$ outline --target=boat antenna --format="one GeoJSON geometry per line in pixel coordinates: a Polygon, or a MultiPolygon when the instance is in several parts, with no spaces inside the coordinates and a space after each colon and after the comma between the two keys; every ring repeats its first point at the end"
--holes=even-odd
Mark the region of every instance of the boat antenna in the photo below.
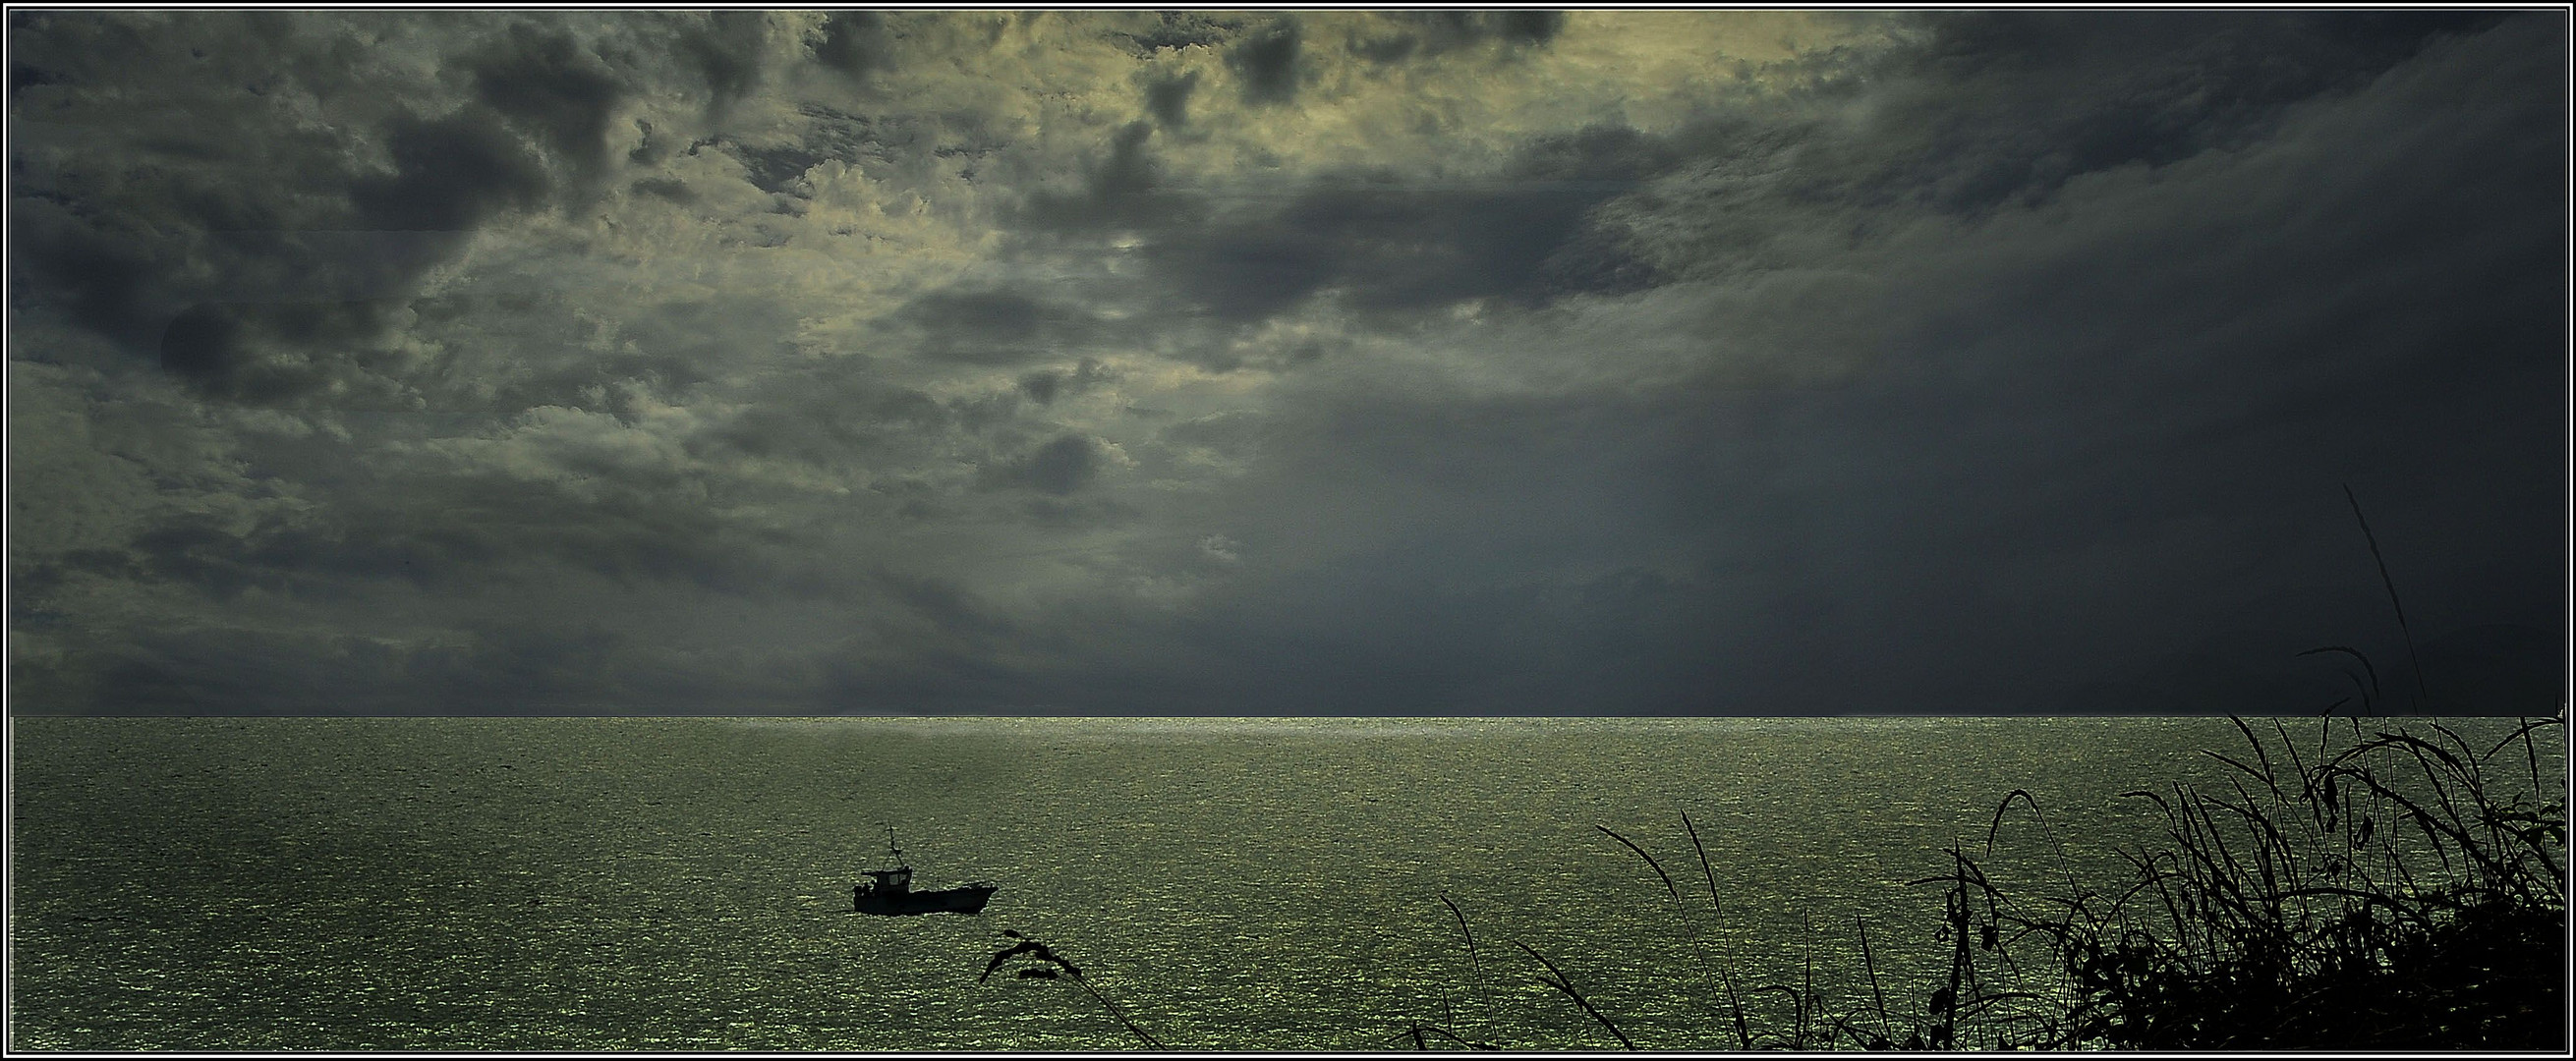
{"type": "Polygon", "coordinates": [[[898,866],[904,865],[902,852],[896,845],[896,840],[894,831],[889,823],[881,823],[887,829],[889,851],[898,866]]]}

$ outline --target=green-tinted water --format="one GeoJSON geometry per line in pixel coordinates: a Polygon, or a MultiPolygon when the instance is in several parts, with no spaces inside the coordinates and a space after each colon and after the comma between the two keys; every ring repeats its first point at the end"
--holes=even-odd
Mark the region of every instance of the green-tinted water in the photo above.
{"type": "Polygon", "coordinates": [[[2070,849],[2066,863],[2017,810],[2001,862],[2030,874],[2104,873],[2106,840],[2139,835],[2143,808],[2116,793],[2213,770],[2194,750],[2241,740],[2225,719],[1411,720],[18,720],[14,722],[10,1045],[18,1049],[1087,1049],[1142,1045],[1071,982],[977,977],[1009,927],[1051,942],[1142,1027],[1179,1048],[1389,1048],[1418,1019],[1523,1048],[1615,1046],[1590,1018],[1540,982],[1517,941],[1540,950],[1643,1046],[1725,1045],[1718,968],[1746,987],[1796,980],[1812,954],[1818,980],[1845,997],[1864,991],[1853,919],[1864,916],[1888,991],[1920,993],[1936,963],[1937,889],[1902,883],[1941,872],[1944,844],[1978,842],[2004,792],[2029,789],[2070,849]],[[846,914],[857,870],[883,862],[883,821],[895,824],[924,888],[983,878],[1003,885],[983,917],[874,918],[846,914]],[[1647,864],[1594,828],[1605,824],[1655,855],[1687,902],[1677,907],[1647,864]],[[1441,895],[1463,910],[1479,944],[1473,962],[1441,895]],[[1680,822],[1695,821],[1714,872],[1705,875],[1680,822]]]}

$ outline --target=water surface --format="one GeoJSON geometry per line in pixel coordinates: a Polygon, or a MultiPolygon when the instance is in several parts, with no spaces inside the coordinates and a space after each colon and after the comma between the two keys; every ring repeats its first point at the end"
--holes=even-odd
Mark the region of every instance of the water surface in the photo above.
{"type": "Polygon", "coordinates": [[[1009,927],[1051,942],[1142,1027],[1173,1046],[1252,1049],[1389,1048],[1419,1019],[1519,1048],[1615,1046],[1598,1025],[1541,982],[1518,942],[1543,952],[1642,1046],[1725,1046],[1717,969],[1747,988],[1814,975],[1847,998],[1865,990],[1854,920],[1865,917],[1885,989],[1918,992],[1937,962],[1938,889],[1904,883],[1944,871],[1944,845],[1980,844],[2004,792],[2027,789],[2048,817],[2009,816],[2000,872],[2108,873],[2107,839],[2137,837],[2148,822],[2121,791],[2209,773],[2197,749],[2241,741],[2226,719],[1844,719],[1677,720],[895,719],[15,719],[11,1047],[56,1050],[833,1050],[1133,1048],[1142,1045],[1069,982],[977,977],[1009,927]],[[1003,885],[983,917],[877,918],[846,914],[856,870],[884,863],[884,822],[894,824],[925,888],[983,878],[1003,885]],[[1651,867],[1595,828],[1612,828],[1656,856],[1685,900],[1676,905],[1651,867]],[[1472,957],[1441,895],[1455,901],[1478,940],[1472,957]],[[1681,826],[1697,823],[1707,870],[1681,826]]]}

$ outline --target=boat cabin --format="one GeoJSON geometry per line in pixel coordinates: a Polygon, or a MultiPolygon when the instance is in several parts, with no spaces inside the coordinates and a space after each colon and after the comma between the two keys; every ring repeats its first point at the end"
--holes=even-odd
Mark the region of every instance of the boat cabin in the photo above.
{"type": "Polygon", "coordinates": [[[889,860],[895,868],[861,870],[870,882],[853,885],[852,913],[887,915],[911,915],[937,913],[979,914],[998,887],[989,883],[977,882],[953,888],[915,891],[910,888],[914,871],[895,842],[890,825],[887,841],[889,860]]]}

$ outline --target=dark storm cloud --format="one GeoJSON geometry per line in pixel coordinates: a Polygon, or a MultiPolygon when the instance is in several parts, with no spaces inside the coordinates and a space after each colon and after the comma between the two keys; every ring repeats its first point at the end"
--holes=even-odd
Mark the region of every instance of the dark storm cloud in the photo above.
{"type": "Polygon", "coordinates": [[[946,438],[960,427],[961,416],[950,406],[919,390],[888,381],[861,360],[847,357],[804,373],[780,376],[749,391],[741,411],[683,443],[692,455],[713,457],[723,450],[756,458],[794,461],[821,468],[909,468],[937,455],[946,438]]]}
{"type": "Polygon", "coordinates": [[[2555,61],[2526,45],[2449,50],[2441,63],[2384,88],[2393,99],[2281,130],[2263,165],[2170,172],[2149,216],[2097,213],[2081,259],[2050,246],[2045,230],[2021,225],[1957,279],[1922,274],[1894,297],[1941,312],[1855,306],[1862,318],[1916,322],[1883,338],[1894,356],[1853,387],[1811,396],[1730,401],[1728,420],[1772,426],[1706,442],[1715,465],[1675,485],[1711,520],[1741,509],[1747,487],[1798,519],[1744,525],[1774,542],[1771,562],[1813,597],[1869,604],[1832,621],[1958,703],[2009,700],[2001,678],[1946,675],[1935,649],[1948,639],[2030,660],[2135,661],[2154,676],[2105,706],[2132,709],[2196,702],[2169,680],[2198,664],[2136,658],[2135,646],[2169,644],[2203,630],[2256,627],[2191,655],[2234,654],[2240,669],[2279,670],[2293,641],[2370,635],[2387,650],[2368,565],[2335,484],[2348,481],[2419,528],[2418,585],[2473,614],[2550,627],[2559,572],[2560,416],[2564,317],[2550,308],[2564,279],[2552,230],[2565,210],[2557,195],[2564,109],[2546,94],[2482,91],[2483,69],[2501,67],[2503,85],[2539,80],[2555,61]],[[2462,551],[2428,546],[2439,523],[2488,526],[2493,537],[2462,551]],[[2416,119],[2428,100],[2476,99],[2438,129],[2416,119]],[[2099,598],[2133,602],[2125,617],[2087,613],[2099,598]],[[1925,636],[1923,629],[1984,630],[1985,638],[1925,636]],[[2429,149],[2432,136],[2477,159],[2429,149]]]}
{"type": "Polygon", "coordinates": [[[895,601],[944,632],[975,640],[983,640],[1010,636],[1018,632],[1015,624],[1006,617],[989,610],[960,587],[947,580],[889,572],[878,572],[877,581],[895,601]]]}
{"type": "Polygon", "coordinates": [[[623,341],[605,349],[578,315],[574,299],[565,290],[530,290],[442,294],[411,299],[406,305],[413,327],[455,337],[445,349],[412,365],[409,374],[414,393],[437,410],[483,422],[547,406],[592,408],[625,416],[636,393],[673,398],[728,368],[741,346],[712,328],[727,316],[757,321],[768,307],[756,294],[719,304],[679,298],[630,314],[618,322],[623,341]]]}
{"type": "Polygon", "coordinates": [[[1557,403],[1426,408],[1389,394],[1281,425],[1220,416],[1174,426],[1166,436],[1243,456],[1262,450],[1297,457],[1297,480],[1228,496],[1259,506],[1222,517],[1227,535],[1197,543],[1202,564],[1219,568],[1335,533],[1336,525],[1390,521],[1425,532],[1327,562],[1253,575],[1179,613],[1087,600],[1009,621],[993,602],[943,583],[919,605],[957,635],[926,641],[899,656],[839,666],[825,701],[850,710],[874,710],[889,699],[944,710],[1133,713],[1138,702],[1181,713],[1368,713],[1395,698],[1424,712],[1566,712],[1706,710],[1717,653],[1701,620],[1713,611],[1708,588],[1630,566],[1575,578],[1500,574],[1512,562],[1560,554],[1601,531],[1605,514],[1637,509],[1653,483],[1636,474],[1639,455],[1602,442],[1631,437],[1638,416],[1667,421],[1648,430],[1669,436],[1676,413],[1634,406],[1605,409],[1557,403]],[[1539,512],[1526,503],[1533,495],[1562,502],[1539,512]]]}
{"type": "Polygon", "coordinates": [[[1148,31],[1119,34],[1131,42],[1137,52],[1149,56],[1159,50],[1176,50],[1195,46],[1210,47],[1223,43],[1241,30],[1242,24],[1236,20],[1194,12],[1157,11],[1158,23],[1148,31]]]}
{"type": "Polygon", "coordinates": [[[42,297],[57,303],[72,321],[83,327],[110,334],[131,333],[147,294],[147,285],[156,271],[150,257],[137,249],[121,248],[101,239],[76,215],[40,201],[22,205],[13,219],[10,250],[17,266],[12,285],[13,302],[42,297]]]}
{"type": "Polygon", "coordinates": [[[1624,128],[1600,127],[1538,141],[1489,187],[1418,188],[1390,175],[1349,177],[1319,183],[1268,215],[1212,224],[1164,227],[1145,252],[1172,284],[1221,320],[1244,322],[1276,314],[1325,287],[1344,287],[1353,306],[1372,311],[1418,310],[1478,297],[1501,296],[1532,304],[1578,292],[1617,293],[1652,285],[1653,269],[1626,252],[1618,235],[1593,227],[1589,211],[1672,164],[1673,152],[1655,139],[1624,128]]]}
{"type": "Polygon", "coordinates": [[[1260,605],[1281,608],[1313,634],[1295,641],[1254,641],[1244,669],[1264,677],[1227,693],[1252,701],[1241,711],[1367,714],[1381,697],[1399,697],[1432,713],[1467,713],[1502,704],[1517,713],[1586,714],[1613,708],[1630,714],[1705,711],[1722,679],[1691,632],[1704,609],[1690,597],[1697,587],[1673,583],[1650,571],[1624,570],[1576,584],[1443,586],[1421,556],[1374,556],[1330,573],[1365,588],[1344,602],[1328,603],[1290,586],[1266,586],[1260,605]],[[1387,621],[1368,632],[1338,630],[1322,621],[1331,609],[1348,606],[1372,608],[1387,621]],[[1289,685],[1320,660],[1329,660],[1338,681],[1289,685]]]}
{"type": "Polygon", "coordinates": [[[1228,455],[1247,455],[1260,440],[1264,430],[1263,417],[1240,410],[1194,418],[1168,425],[1160,430],[1159,436],[1164,440],[1185,445],[1204,446],[1228,455]]]}
{"type": "Polygon", "coordinates": [[[598,58],[580,47],[569,36],[522,25],[512,27],[509,37],[490,54],[471,64],[478,97],[549,148],[552,154],[582,174],[592,174],[605,164],[605,137],[610,115],[623,94],[617,78],[598,58]]]}
{"type": "Polygon", "coordinates": [[[1211,606],[1176,614],[1089,603],[1010,624],[993,617],[991,603],[944,592],[924,604],[924,613],[951,616],[941,637],[924,639],[897,657],[838,663],[822,700],[840,710],[871,711],[893,701],[937,710],[1133,714],[1140,702],[1180,714],[1362,714],[1380,712],[1391,698],[1423,713],[1691,712],[1721,707],[1710,695],[1725,679],[1696,622],[1708,612],[1704,589],[1631,568],[1572,583],[1456,584],[1459,568],[1426,543],[1423,549],[1374,553],[1239,588],[1211,606]]]}
{"type": "Polygon", "coordinates": [[[968,291],[964,292],[937,292],[917,298],[902,311],[902,316],[944,337],[954,336],[967,343],[994,344],[1019,344],[1038,338],[1050,308],[1029,297],[1002,291],[968,291]]]}
{"type": "MultiPolygon", "coordinates": [[[[422,108],[361,81],[344,27],[375,31],[409,23],[410,15],[364,12],[341,24],[252,11],[190,18],[145,33],[112,12],[34,18],[12,41],[21,60],[67,69],[16,103],[21,116],[88,104],[145,68],[170,80],[168,90],[143,93],[128,125],[21,125],[12,251],[22,277],[12,298],[59,308],[75,323],[113,338],[212,398],[268,404],[308,401],[327,391],[378,394],[405,384],[377,376],[385,313],[478,231],[503,217],[594,194],[611,164],[608,140],[630,76],[565,30],[521,22],[482,42],[462,37],[446,61],[462,73],[470,96],[461,106],[422,108]],[[283,96],[326,102],[344,122],[322,125],[283,120],[269,101],[283,96]]],[[[733,13],[642,25],[699,68],[718,97],[755,86],[762,17],[733,13]]],[[[667,181],[647,191],[685,190],[667,181]]]]}
{"type": "Polygon", "coordinates": [[[1196,70],[1178,77],[1160,78],[1148,83],[1146,90],[1147,109],[1161,126],[1167,129],[1177,129],[1188,125],[1187,111],[1188,99],[1200,80],[1196,70]]]}
{"type": "Polygon", "coordinates": [[[679,35],[681,46],[699,68],[715,101],[721,104],[739,99],[760,86],[764,74],[761,51],[770,16],[758,11],[720,10],[708,12],[706,32],[693,34],[683,31],[679,35]]]}
{"type": "Polygon", "coordinates": [[[60,83],[60,76],[14,60],[10,65],[9,74],[9,92],[14,95],[21,89],[29,86],[60,83]]]}
{"type": "Polygon", "coordinates": [[[1489,15],[1495,22],[1497,35],[1507,42],[1523,44],[1547,44],[1563,29],[1564,16],[1561,12],[1542,10],[1513,10],[1489,15]]]}
{"type": "Polygon", "coordinates": [[[681,205],[689,205],[697,202],[697,196],[684,181],[671,178],[646,178],[629,186],[635,192],[654,196],[681,205]]]}
{"type": "MultiPolygon", "coordinates": [[[[178,95],[147,97],[131,130],[36,125],[19,131],[21,181],[12,252],[23,273],[13,299],[63,307],[72,322],[114,338],[207,394],[256,403],[294,400],[359,373],[349,347],[367,345],[378,308],[350,302],[400,296],[421,271],[451,254],[458,236],[500,212],[540,204],[552,185],[544,164],[503,127],[502,113],[469,109],[430,119],[394,106],[374,132],[388,166],[367,163],[356,130],[282,127],[265,113],[264,98],[292,90],[320,94],[346,90],[347,73],[297,50],[290,23],[263,14],[184,22],[195,34],[137,36],[115,16],[49,17],[14,39],[20,54],[86,66],[102,62],[102,38],[132,37],[122,55],[138,62],[155,52],[185,52],[166,60],[172,75],[215,81],[178,95]],[[200,135],[207,128],[230,128],[223,138],[200,135]],[[223,83],[228,73],[259,80],[223,83]]],[[[88,78],[65,78],[57,101],[66,106],[87,101],[91,79],[113,85],[116,77],[100,69],[88,78]]],[[[543,79],[506,64],[493,76],[543,86],[543,79]]]]}
{"type": "Polygon", "coordinates": [[[341,374],[339,360],[328,353],[371,338],[381,329],[385,306],[366,302],[223,305],[203,302],[180,313],[164,328],[158,360],[162,369],[185,380],[205,395],[256,404],[283,402],[326,388],[341,374]],[[279,357],[271,351],[292,352],[279,357]]]}
{"type": "Polygon", "coordinates": [[[1581,713],[1608,708],[1640,712],[1703,709],[1714,687],[1705,680],[1724,646],[1709,641],[1712,589],[1619,561],[1635,534],[1635,513],[1653,507],[1661,445],[1670,443],[1682,410],[1632,402],[1579,403],[1551,400],[1418,402],[1400,394],[1376,393],[1259,420],[1235,415],[1174,425],[1165,436],[1302,469],[1297,482],[1265,482],[1258,511],[1228,512],[1216,523],[1248,563],[1363,526],[1369,544],[1314,564],[1240,576],[1188,614],[1189,629],[1157,631],[1188,650],[1173,660],[1138,660],[1191,711],[1363,713],[1390,696],[1425,710],[1581,713]]]}
{"type": "Polygon", "coordinates": [[[1299,55],[1301,44],[1300,30],[1294,21],[1282,21],[1243,37],[1232,44],[1227,53],[1227,62],[1241,83],[1243,97],[1247,103],[1265,105],[1286,103],[1294,99],[1300,83],[1299,55]]]}
{"type": "Polygon", "coordinates": [[[1093,481],[1098,475],[1100,459],[1096,445],[1090,439],[1077,435],[1065,435],[1036,446],[1022,454],[1000,460],[986,466],[982,480],[987,486],[1027,488],[1047,495],[1060,496],[1071,494],[1093,481]]]}
{"type": "MultiPolygon", "coordinates": [[[[589,394],[594,410],[541,405],[502,423],[478,416],[456,436],[379,447],[356,457],[348,433],[218,435],[202,430],[197,413],[152,405],[102,407],[89,426],[114,469],[140,465],[174,489],[198,482],[248,493],[217,516],[181,510],[88,539],[101,544],[53,560],[61,575],[108,573],[184,604],[236,604],[246,591],[307,606],[371,607],[409,590],[450,596],[547,592],[568,577],[611,585],[794,599],[835,592],[827,563],[818,568],[808,529],[758,515],[782,499],[780,488],[726,474],[746,455],[841,469],[854,461],[903,465],[924,459],[921,426],[939,427],[948,414],[925,396],[866,380],[823,377],[784,387],[813,401],[792,419],[786,401],[750,406],[738,419],[671,428],[665,407],[633,384],[589,394]],[[301,495],[318,483],[332,486],[329,506],[263,503],[282,494],[301,495]]],[[[20,470],[13,478],[23,499],[31,486],[74,502],[80,496],[20,470]]],[[[12,567],[47,562],[20,538],[12,567]]]]}
{"type": "MultiPolygon", "coordinates": [[[[2475,25],[2478,19],[2442,13],[2389,13],[2352,20],[2343,13],[2288,12],[2236,17],[2213,12],[2127,12],[2088,16],[2073,13],[1985,12],[1922,19],[1927,41],[1865,71],[1881,104],[1852,140],[1828,136],[1802,143],[1789,194],[1815,199],[1916,204],[1951,212],[1973,212],[2045,196],[2076,175],[2133,163],[2164,164],[2267,134],[2282,106],[2328,93],[2349,91],[2418,49],[2434,34],[2475,25]]],[[[1855,82],[1835,82],[1827,91],[1862,91],[1855,82]]]]}
{"type": "Polygon", "coordinates": [[[1391,13],[1405,29],[1352,42],[1352,52],[1378,63],[1398,62],[1417,55],[1431,57],[1496,41],[1507,47],[1547,45],[1562,31],[1566,19],[1561,11],[1523,10],[1481,12],[1449,10],[1391,13]]]}
{"type": "MultiPolygon", "coordinates": [[[[581,470],[593,477],[625,480],[625,489],[575,494],[550,484],[480,475],[411,481],[413,496],[319,517],[266,519],[244,531],[202,519],[172,521],[138,535],[122,551],[127,569],[224,602],[253,587],[301,598],[362,593],[356,583],[379,581],[449,589],[514,582],[549,568],[568,567],[612,580],[684,582],[712,589],[746,590],[783,577],[765,565],[756,536],[738,536],[714,515],[653,496],[656,484],[610,466],[595,464],[581,470]]],[[[86,563],[107,563],[116,549],[89,555],[86,563]]]]}
{"type": "Polygon", "coordinates": [[[798,110],[807,119],[801,138],[788,143],[762,147],[726,142],[722,147],[743,162],[751,182],[765,192],[799,195],[803,177],[813,166],[832,159],[856,165],[881,160],[891,150],[882,133],[869,118],[822,105],[808,104],[798,110]]]}
{"type": "Polygon", "coordinates": [[[1104,369],[1097,359],[1084,357],[1069,371],[1048,369],[1023,374],[1018,381],[1020,392],[1042,405],[1050,404],[1060,395],[1081,394],[1118,379],[1118,374],[1104,369]]]}
{"type": "MultiPolygon", "coordinates": [[[[1789,106],[1720,107],[1655,143],[1672,162],[1655,170],[1673,177],[1610,203],[1586,234],[1594,239],[1623,231],[1630,219],[1649,218],[1663,253],[1650,256],[1659,270],[1689,276],[1789,267],[1818,236],[1866,246],[1924,211],[1976,219],[2002,207],[2045,203],[2072,180],[2136,165],[2164,166],[2213,150],[2234,150],[2272,134],[2288,108],[2354,91],[2433,40],[2492,20],[2431,13],[2391,13],[2356,19],[2310,12],[2238,17],[2194,12],[2135,12],[2106,15],[1995,12],[1920,17],[1923,42],[1870,58],[1823,62],[1789,106]],[[1839,109],[1862,98],[1870,102],[1854,121],[1839,109]]],[[[1589,256],[1569,247],[1570,263],[1589,256]]]]}
{"type": "Polygon", "coordinates": [[[433,121],[404,115],[387,133],[393,172],[360,176],[351,182],[350,194],[361,227],[374,230],[455,232],[472,229],[498,211],[540,203],[552,186],[538,159],[488,117],[468,111],[433,121]]]}
{"type": "Polygon", "coordinates": [[[1200,225],[1208,209],[1202,196],[1164,187],[1160,168],[1148,147],[1155,128],[1150,122],[1136,121],[1121,127],[1111,138],[1106,151],[1086,166],[1081,192],[1072,194],[1042,190],[1030,195],[1020,220],[1041,231],[1095,235],[1103,231],[1125,228],[1190,230],[1200,225]]]}
{"type": "MultiPolygon", "coordinates": [[[[1175,700],[1228,705],[1515,704],[1506,710],[2013,710],[2320,710],[2348,692],[2335,668],[2295,653],[2322,643],[2363,644],[2390,674],[2407,655],[2339,486],[2355,484],[2383,541],[2411,541],[2396,567],[2420,643],[2442,642],[2425,705],[2391,694],[2381,710],[2544,703],[2564,647],[2564,105],[2554,92],[2565,62],[2545,24],[2464,41],[2440,24],[2390,22],[2373,34],[2305,17],[2196,37],[2170,22],[2085,31],[2094,63],[2059,62],[2055,20],[2018,44],[1941,42],[1981,56],[1957,66],[1909,51],[1888,60],[1903,107],[1844,141],[1812,127],[1731,126],[1757,145],[1794,127],[1797,145],[1733,218],[1679,215],[1694,237],[1738,221],[1766,240],[1822,229],[1835,241],[1771,243],[1759,267],[1784,276],[1837,262],[1842,239],[1880,248],[1872,281],[1820,306],[1860,330],[1811,332],[1864,367],[1829,387],[1747,388],[1721,375],[1622,413],[1608,429],[1570,412],[1430,398],[1359,419],[1347,394],[1330,420],[1265,424],[1263,453],[1331,491],[1266,482],[1236,495],[1259,512],[1219,524],[1251,557],[1296,535],[1374,517],[1423,531],[1285,582],[1242,585],[1196,610],[1199,674],[1330,673],[1272,701],[1259,682],[1190,681],[1138,661],[1175,700]],[[1589,613],[1510,575],[1518,558],[1598,555],[1516,539],[1459,498],[1546,497],[1602,538],[1674,535],[1706,551],[1688,572],[1612,574],[1588,592],[1627,604],[1589,613]],[[2034,113],[2068,131],[2055,158],[2009,124],[2034,113]],[[1906,236],[1891,203],[1971,221],[1906,236]],[[1552,669],[1523,666],[1553,645],[1596,645],[1552,669]],[[1583,453],[1629,454],[1644,462],[1614,471],[1580,468],[1583,453]],[[1631,497],[1569,494],[1572,483],[1632,483],[1631,497]],[[2302,56],[2301,65],[2258,79],[2263,54],[2302,56]],[[1639,648],[1629,666],[1601,666],[1605,644],[1639,648]],[[1371,479],[1455,486],[1428,498],[1371,479]],[[1584,439],[1539,451],[1508,439],[1584,439]],[[1529,640],[1490,620],[1525,616],[1529,640]],[[2063,211],[1997,218],[2036,201],[2063,211]],[[1863,134],[1898,149],[1873,158],[1863,134]]],[[[1338,199],[1309,195],[1281,208],[1278,224],[1166,253],[1203,299],[1252,320],[1370,259],[1324,251],[1338,199]]],[[[1675,136],[1654,197],[1744,190],[1730,171],[1695,164],[1714,149],[1716,124],[1675,136]]],[[[1679,272],[1742,261],[1740,247],[1702,242],[1655,259],[1679,272]]],[[[1412,232],[1399,212],[1362,204],[1377,231],[1412,232]]]]}
{"type": "Polygon", "coordinates": [[[921,353],[934,359],[979,365],[1020,365],[1052,356],[1057,348],[1082,341],[1095,330],[1088,315],[1075,308],[1008,290],[941,290],[916,297],[895,315],[897,320],[922,331],[921,353]]]}
{"type": "Polygon", "coordinates": [[[1248,323],[1282,313],[1324,288],[1343,288],[1352,306],[1374,313],[1430,309],[1473,298],[1498,296],[1533,305],[1577,293],[1618,294],[1654,285],[1658,271],[1629,250],[1624,234],[1591,215],[1593,210],[1673,166],[1682,155],[1663,139],[1614,126],[1536,139],[1497,177],[1480,185],[1424,187],[1391,173],[1327,177],[1273,209],[1236,210],[1219,218],[1204,196],[1163,186],[1150,144],[1153,127],[1141,122],[1122,128],[1078,195],[1039,194],[1024,215],[1037,229],[1080,233],[1114,228],[1145,233],[1144,256],[1190,306],[1227,323],[1248,323]]]}
{"type": "Polygon", "coordinates": [[[1051,372],[1037,372],[1023,375],[1019,381],[1019,388],[1023,394],[1042,405],[1051,403],[1062,388],[1064,378],[1062,374],[1051,372]]]}
{"type": "Polygon", "coordinates": [[[558,714],[614,710],[652,712],[701,710],[708,700],[695,675],[668,673],[624,636],[597,625],[502,624],[480,629],[458,644],[409,649],[351,635],[255,632],[215,640],[181,631],[160,631],[62,667],[45,667],[23,678],[34,691],[78,690],[81,699],[115,705],[122,714],[250,715],[558,714]]]}
{"type": "MultiPolygon", "coordinates": [[[[1481,713],[2318,709],[2355,690],[2318,643],[2367,650],[2395,711],[2420,656],[2434,708],[2536,703],[2555,686],[2565,643],[2565,29],[2554,16],[2315,12],[1932,13],[1803,24],[1826,45],[1701,85],[1599,87],[1666,59],[1615,12],[953,20],[936,13],[617,16],[95,12],[13,16],[12,697],[39,710],[259,711],[834,710],[1481,713]],[[2408,651],[2340,487],[2364,503],[2415,633],[2408,651]]],[[[1707,42],[1769,29],[1664,12],[1707,42]]]]}
{"type": "Polygon", "coordinates": [[[782,457],[823,465],[906,444],[926,428],[941,427],[954,419],[945,407],[917,391],[888,389],[851,396],[837,396],[826,405],[802,405],[787,401],[753,408],[714,434],[714,438],[754,457],[782,457]]]}
{"type": "Polygon", "coordinates": [[[73,323],[130,344],[139,354],[158,355],[162,330],[175,314],[209,295],[221,300],[381,294],[443,249],[399,238],[353,244],[324,235],[279,230],[294,227],[345,228],[343,217],[316,218],[303,209],[217,185],[190,184],[124,211],[101,211],[79,191],[57,184],[57,191],[22,199],[13,219],[12,250],[19,267],[13,297],[22,305],[34,303],[60,309],[73,323]]]}
{"type": "Polygon", "coordinates": [[[827,17],[812,47],[816,60],[826,66],[852,78],[863,78],[886,64],[888,55],[883,17],[872,11],[839,11],[827,17]]]}

